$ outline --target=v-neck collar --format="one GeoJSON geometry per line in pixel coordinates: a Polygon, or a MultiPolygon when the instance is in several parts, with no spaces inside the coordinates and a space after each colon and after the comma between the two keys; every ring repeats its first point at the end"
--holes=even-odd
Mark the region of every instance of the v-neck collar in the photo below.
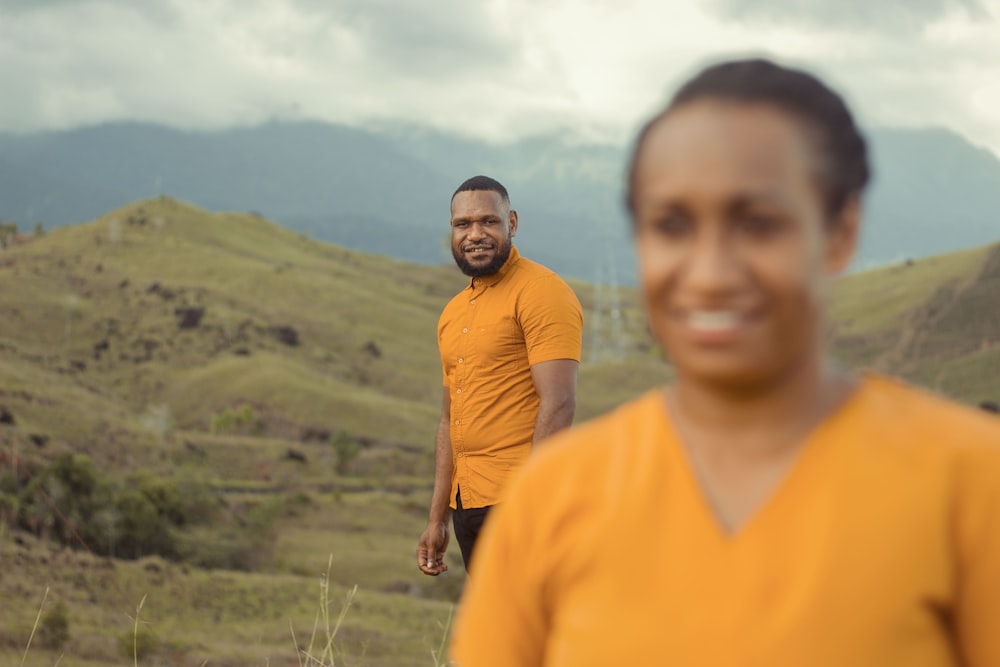
{"type": "Polygon", "coordinates": [[[782,505],[788,502],[785,498],[798,495],[796,489],[809,482],[812,477],[810,470],[818,465],[823,453],[837,441],[835,434],[860,408],[863,396],[870,388],[871,378],[862,376],[841,403],[807,434],[789,466],[739,525],[729,529],[715,507],[710,494],[691,459],[668,403],[665,389],[657,392],[658,413],[667,436],[665,445],[669,448],[669,457],[679,468],[679,475],[699,507],[712,535],[725,544],[733,544],[743,541],[748,533],[757,532],[759,524],[764,522],[782,505]]]}

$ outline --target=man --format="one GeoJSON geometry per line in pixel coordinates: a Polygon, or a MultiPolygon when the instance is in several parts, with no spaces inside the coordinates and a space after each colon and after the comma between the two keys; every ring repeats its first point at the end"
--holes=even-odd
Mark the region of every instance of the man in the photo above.
{"type": "Polygon", "coordinates": [[[471,278],[469,285],[446,305],[438,325],[438,340],[444,378],[442,411],[436,439],[435,478],[428,525],[417,546],[418,567],[426,574],[435,576],[449,569],[443,560],[449,540],[448,517],[452,515],[455,533],[467,572],[471,564],[473,546],[491,507],[502,501],[506,482],[525,461],[536,443],[571,424],[575,408],[575,390],[582,338],[582,309],[572,289],[554,272],[521,256],[511,243],[518,229],[518,216],[503,185],[491,178],[476,175],[459,186],[451,201],[451,239],[453,256],[460,269],[471,278]]]}

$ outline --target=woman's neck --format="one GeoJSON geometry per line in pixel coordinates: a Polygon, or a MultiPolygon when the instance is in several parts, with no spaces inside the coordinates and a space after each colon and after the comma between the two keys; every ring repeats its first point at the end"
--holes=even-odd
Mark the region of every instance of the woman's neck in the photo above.
{"type": "Polygon", "coordinates": [[[711,443],[742,443],[746,454],[776,453],[794,445],[840,405],[854,387],[854,380],[824,365],[818,357],[810,363],[798,364],[788,372],[770,382],[751,387],[728,387],[680,375],[668,394],[668,406],[674,418],[683,426],[683,430],[711,448],[711,443]]]}

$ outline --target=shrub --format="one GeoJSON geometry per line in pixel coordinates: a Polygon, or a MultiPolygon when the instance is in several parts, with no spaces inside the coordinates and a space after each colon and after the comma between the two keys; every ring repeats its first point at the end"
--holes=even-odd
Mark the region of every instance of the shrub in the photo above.
{"type": "Polygon", "coordinates": [[[93,521],[96,512],[102,507],[110,503],[113,495],[107,484],[101,480],[88,456],[66,453],[33,477],[19,495],[17,503],[17,525],[38,535],[47,535],[64,543],[91,548],[92,543],[104,543],[103,535],[98,533],[99,527],[93,521]]]}
{"type": "Polygon", "coordinates": [[[157,554],[172,558],[175,554],[175,545],[168,523],[158,512],[156,505],[140,490],[128,488],[119,493],[116,505],[120,519],[115,547],[116,555],[127,558],[138,558],[146,555],[157,554]]]}
{"type": "Polygon", "coordinates": [[[13,516],[16,525],[37,535],[52,538],[77,547],[83,546],[94,553],[129,558],[157,555],[167,558],[177,558],[176,529],[211,522],[218,514],[219,498],[206,484],[159,479],[149,474],[136,475],[117,489],[99,475],[88,457],[82,455],[66,454],[35,475],[13,501],[0,490],[0,517],[13,516]]]}
{"type": "Polygon", "coordinates": [[[210,424],[210,430],[213,434],[234,433],[242,432],[260,436],[264,430],[263,420],[258,416],[252,406],[244,404],[237,408],[224,410],[213,415],[210,424]]]}
{"type": "Polygon", "coordinates": [[[160,648],[160,641],[155,632],[145,625],[138,625],[137,627],[119,635],[119,646],[124,657],[131,661],[142,661],[154,654],[160,648]]]}
{"type": "Polygon", "coordinates": [[[179,527],[208,523],[215,517],[220,506],[219,498],[207,484],[188,481],[179,482],[158,478],[145,473],[132,479],[135,487],[145,495],[155,507],[159,516],[171,525],[179,527]]]}
{"type": "MultiPolygon", "coordinates": [[[[41,536],[55,539],[75,547],[84,547],[96,554],[132,559],[153,555],[182,560],[207,568],[253,571],[268,565],[273,558],[277,523],[286,511],[312,502],[304,491],[290,497],[287,507],[284,496],[235,505],[225,512],[226,502],[205,483],[163,479],[148,473],[139,474],[115,486],[100,476],[87,456],[67,454],[35,474],[17,496],[0,490],[0,524],[11,523],[41,536]]],[[[4,489],[17,484],[0,479],[4,489]]]]}
{"type": "Polygon", "coordinates": [[[285,512],[285,498],[278,497],[257,502],[245,508],[240,507],[234,508],[229,521],[186,531],[177,535],[178,552],[181,559],[194,565],[208,569],[225,569],[245,571],[255,571],[266,567],[273,559],[275,543],[276,525],[285,512]]]}
{"type": "Polygon", "coordinates": [[[342,475],[346,474],[350,465],[360,452],[360,446],[356,440],[343,430],[340,430],[332,442],[336,458],[336,462],[335,466],[337,474],[342,475]]]}
{"type": "Polygon", "coordinates": [[[61,649],[69,638],[69,621],[67,608],[64,602],[60,600],[51,608],[43,613],[40,618],[38,630],[38,638],[41,645],[48,649],[57,650],[61,649]]]}

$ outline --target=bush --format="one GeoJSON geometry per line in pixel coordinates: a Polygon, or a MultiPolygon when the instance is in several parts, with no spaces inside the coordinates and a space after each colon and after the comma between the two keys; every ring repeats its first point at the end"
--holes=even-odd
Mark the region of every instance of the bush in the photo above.
{"type": "Polygon", "coordinates": [[[342,475],[346,474],[349,466],[355,459],[360,452],[360,446],[356,440],[343,430],[340,430],[332,442],[336,458],[336,462],[335,466],[337,474],[342,475]]]}
{"type": "Polygon", "coordinates": [[[247,507],[233,508],[230,521],[225,524],[189,530],[177,535],[178,552],[181,559],[196,566],[208,569],[225,569],[245,571],[255,571],[266,567],[273,560],[277,522],[286,510],[284,498],[279,497],[257,502],[247,507]]]}
{"type": "Polygon", "coordinates": [[[118,496],[116,506],[120,520],[114,555],[122,557],[136,559],[146,555],[157,554],[168,558],[175,556],[175,547],[169,524],[158,512],[157,507],[147,496],[137,489],[124,489],[118,496]]]}
{"type": "Polygon", "coordinates": [[[18,505],[16,496],[11,494],[0,491],[0,526],[15,525],[18,505]]]}
{"type": "Polygon", "coordinates": [[[0,492],[0,518],[11,514],[18,526],[39,536],[48,537],[76,547],[83,546],[94,553],[129,558],[157,555],[167,558],[177,558],[176,529],[210,522],[218,515],[219,497],[205,484],[187,482],[180,484],[145,474],[134,477],[117,489],[99,475],[88,457],[82,455],[66,454],[34,476],[12,503],[0,492]]]}
{"type": "Polygon", "coordinates": [[[18,526],[40,536],[49,536],[66,544],[91,548],[105,541],[93,519],[98,510],[112,502],[113,495],[108,485],[99,479],[92,462],[87,456],[68,453],[60,457],[33,477],[19,495],[16,521],[18,526]]]}
{"type": "Polygon", "coordinates": [[[160,641],[157,635],[147,625],[140,625],[119,636],[119,644],[122,654],[130,661],[141,662],[155,653],[160,648],[160,641]]]}
{"type": "Polygon", "coordinates": [[[60,650],[69,638],[69,621],[67,608],[64,602],[60,600],[51,608],[43,613],[40,619],[38,630],[38,638],[41,645],[46,648],[54,650],[60,650]]]}
{"type": "Polygon", "coordinates": [[[263,434],[264,428],[263,420],[257,415],[252,406],[244,404],[236,408],[220,412],[213,415],[210,424],[210,430],[212,434],[235,433],[248,433],[255,436],[263,434]]]}
{"type": "MultiPolygon", "coordinates": [[[[83,546],[95,554],[131,559],[154,555],[169,559],[182,560],[207,568],[252,571],[268,565],[273,558],[276,524],[287,510],[285,497],[277,497],[234,506],[224,513],[225,501],[205,483],[179,482],[145,473],[134,476],[117,486],[102,478],[86,456],[67,454],[37,473],[17,496],[0,491],[0,523],[12,523],[39,536],[55,539],[75,547],[83,546]]],[[[302,492],[290,499],[297,507],[311,502],[307,493],[302,492]]]]}
{"type": "Polygon", "coordinates": [[[136,488],[142,492],[156,508],[158,515],[171,525],[179,527],[208,523],[217,515],[220,504],[218,496],[207,484],[187,481],[179,483],[173,480],[166,480],[146,474],[134,478],[132,482],[136,488]]]}

